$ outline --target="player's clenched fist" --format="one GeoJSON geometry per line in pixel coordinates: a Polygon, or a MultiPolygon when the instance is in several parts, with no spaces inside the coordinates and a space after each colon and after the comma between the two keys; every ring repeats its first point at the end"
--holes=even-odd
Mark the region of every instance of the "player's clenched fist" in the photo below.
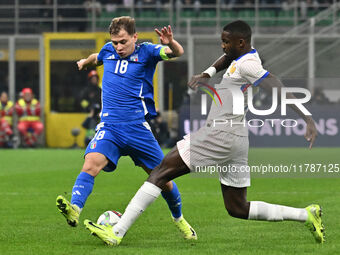
{"type": "Polygon", "coordinates": [[[84,67],[84,62],[85,64],[86,59],[82,59],[78,61],[77,62],[78,70],[86,70],[86,67],[84,67]]]}
{"type": "Polygon", "coordinates": [[[317,136],[317,130],[315,126],[315,124],[313,120],[308,120],[310,121],[307,121],[306,131],[305,136],[304,136],[307,141],[310,142],[309,148],[311,149],[317,136]]]}

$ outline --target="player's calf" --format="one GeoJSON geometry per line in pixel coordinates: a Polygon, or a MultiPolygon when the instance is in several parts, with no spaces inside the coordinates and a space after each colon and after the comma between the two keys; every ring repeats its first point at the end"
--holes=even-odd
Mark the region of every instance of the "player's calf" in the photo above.
{"type": "Polygon", "coordinates": [[[147,180],[149,182],[157,186],[158,187],[165,188],[166,183],[180,176],[190,173],[190,170],[183,161],[178,151],[177,146],[175,146],[165,157],[159,166],[158,166],[152,171],[147,180]]]}
{"type": "Polygon", "coordinates": [[[232,187],[221,184],[222,192],[224,200],[224,204],[226,209],[230,216],[237,218],[246,219],[248,219],[250,204],[247,200],[246,197],[246,188],[240,188],[232,187]]]}
{"type": "Polygon", "coordinates": [[[235,204],[231,205],[229,204],[225,205],[225,207],[229,215],[236,218],[244,219],[248,219],[249,211],[249,202],[241,204],[235,204]]]}

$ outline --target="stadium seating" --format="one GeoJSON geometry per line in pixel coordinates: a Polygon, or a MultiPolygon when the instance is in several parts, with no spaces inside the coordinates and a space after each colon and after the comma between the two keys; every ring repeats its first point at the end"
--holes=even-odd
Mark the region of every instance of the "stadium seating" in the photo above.
{"type": "MultiPolygon", "coordinates": [[[[287,11],[279,9],[261,9],[259,12],[259,22],[260,26],[290,26],[294,25],[294,16],[295,18],[294,10],[289,10],[287,11]]],[[[180,13],[180,17],[183,21],[186,19],[192,19],[192,26],[202,26],[211,27],[216,25],[216,9],[201,9],[198,13],[193,9],[189,9],[183,8],[180,13]]],[[[168,23],[167,18],[169,18],[169,12],[162,10],[159,14],[154,10],[144,10],[139,13],[137,11],[135,16],[138,22],[138,25],[142,27],[147,27],[154,26],[155,24],[154,20],[159,20],[161,25],[168,23]]],[[[236,18],[245,20],[251,25],[255,25],[255,11],[252,9],[244,9],[226,10],[222,9],[220,12],[221,20],[222,22],[234,20],[236,18]]],[[[130,15],[130,11],[126,9],[119,9],[112,12],[103,11],[101,15],[98,19],[97,26],[103,28],[107,27],[108,21],[115,17],[125,15],[130,15]]],[[[318,21],[318,25],[330,25],[332,22],[331,18],[318,21]]],[[[307,13],[308,18],[316,15],[319,11],[310,8],[307,13]]],[[[298,12],[298,22],[303,22],[304,20],[300,17],[298,12]]],[[[173,21],[176,22],[176,14],[174,13],[173,21]]]]}

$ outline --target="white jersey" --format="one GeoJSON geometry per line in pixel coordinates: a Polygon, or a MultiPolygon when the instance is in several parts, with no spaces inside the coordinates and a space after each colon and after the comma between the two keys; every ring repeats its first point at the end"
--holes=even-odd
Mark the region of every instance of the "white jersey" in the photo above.
{"type": "MultiPolygon", "coordinates": [[[[254,49],[247,53],[241,56],[232,62],[223,76],[221,83],[216,85],[216,90],[222,101],[222,105],[218,104],[212,103],[210,111],[206,122],[208,127],[211,127],[216,120],[226,120],[230,123],[224,125],[220,124],[213,126],[216,128],[224,130],[240,136],[248,136],[248,130],[246,126],[242,124],[230,125],[231,122],[236,123],[244,123],[246,110],[248,109],[247,104],[247,88],[251,85],[255,87],[258,86],[262,79],[268,76],[269,72],[264,69],[257,51],[254,49]],[[232,89],[242,90],[244,97],[245,114],[241,115],[233,115],[233,96],[231,92],[232,89]]],[[[216,103],[218,101],[217,94],[215,96],[216,103]]],[[[255,90],[253,94],[257,93],[255,90]]]]}
{"type": "MultiPolygon", "coordinates": [[[[237,92],[240,96],[241,103],[243,99],[242,96],[247,99],[247,88],[252,85],[256,87],[269,73],[263,68],[258,54],[254,48],[252,51],[244,55],[233,61],[226,71],[220,84],[216,85],[216,90],[222,101],[222,105],[218,103],[213,102],[207,119],[206,125],[195,132],[186,136],[181,141],[177,142],[178,151],[185,164],[193,171],[199,172],[213,166],[219,173],[220,181],[223,185],[235,187],[246,187],[250,186],[250,172],[245,170],[248,164],[248,152],[249,146],[247,125],[213,125],[214,120],[221,120],[237,122],[241,122],[245,121],[245,113],[241,115],[233,115],[233,96],[231,91],[237,92]],[[232,170],[228,171],[230,165],[232,170]]],[[[220,101],[215,93],[215,102],[220,101]]],[[[244,105],[247,109],[247,102],[245,100],[244,105]]]]}

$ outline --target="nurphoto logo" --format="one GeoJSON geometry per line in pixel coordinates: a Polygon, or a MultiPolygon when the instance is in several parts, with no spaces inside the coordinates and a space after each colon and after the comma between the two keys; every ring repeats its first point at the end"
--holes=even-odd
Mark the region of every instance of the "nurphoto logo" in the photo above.
{"type": "MultiPolygon", "coordinates": [[[[230,86],[228,88],[232,94],[232,115],[244,115],[247,110],[256,115],[261,116],[267,116],[272,114],[277,110],[279,98],[278,89],[281,89],[280,107],[281,105],[281,116],[287,116],[287,105],[294,105],[304,114],[310,116],[312,115],[303,104],[309,102],[311,98],[311,92],[305,88],[293,87],[272,88],[272,103],[269,109],[264,109],[260,110],[255,108],[253,102],[253,90],[251,86],[247,86],[247,106],[245,106],[245,96],[244,91],[237,86],[230,86]],[[300,98],[290,98],[286,95],[290,93],[298,93],[304,95],[300,98]]],[[[199,84],[199,89],[206,93],[201,95],[201,115],[207,115],[207,94],[211,97],[215,105],[218,106],[223,107],[223,103],[217,91],[211,86],[201,82],[199,84]],[[219,100],[220,104],[217,103],[215,97],[219,100]],[[213,94],[208,90],[209,88],[213,93],[213,94]]],[[[261,127],[267,120],[273,127],[275,121],[280,121],[282,126],[287,127],[293,127],[298,124],[296,120],[292,119],[267,119],[263,120],[259,119],[251,119],[247,121],[248,126],[253,127],[261,127]],[[254,126],[254,123],[261,123],[254,126]]],[[[213,126],[220,125],[246,125],[246,121],[240,122],[233,122],[233,120],[221,119],[213,119],[213,126]]]]}

